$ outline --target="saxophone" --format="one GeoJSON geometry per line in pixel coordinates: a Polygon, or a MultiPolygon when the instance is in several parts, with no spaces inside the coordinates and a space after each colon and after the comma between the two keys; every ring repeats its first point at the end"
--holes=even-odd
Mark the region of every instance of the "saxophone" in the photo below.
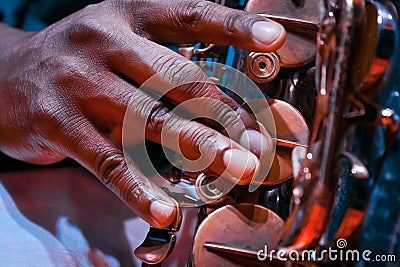
{"type": "MultiPolygon", "coordinates": [[[[382,180],[400,181],[399,161],[400,121],[396,113],[400,111],[395,72],[398,61],[399,24],[396,4],[390,1],[358,0],[288,0],[282,1],[250,0],[244,8],[280,23],[287,29],[287,41],[278,51],[270,53],[257,53],[234,49],[231,65],[246,74],[257,86],[268,100],[275,123],[276,154],[267,178],[250,193],[242,186],[236,186],[227,194],[221,194],[223,184],[214,184],[214,179],[203,174],[195,178],[174,167],[164,169],[164,175],[171,184],[184,183],[186,187],[196,187],[196,194],[188,197],[189,191],[171,192],[171,187],[163,187],[168,193],[185,199],[186,206],[191,208],[189,214],[183,207],[180,219],[167,229],[151,229],[144,242],[134,253],[148,265],[175,266],[172,259],[179,249],[179,240],[176,236],[182,219],[192,221],[193,243],[185,265],[190,266],[216,266],[335,265],[335,260],[317,253],[332,247],[341,250],[353,248],[361,250],[373,246],[373,233],[382,222],[374,215],[382,204],[377,200],[382,188],[382,180]],[[313,251],[307,258],[291,257],[313,251]],[[198,203],[208,203],[199,207],[198,203]]],[[[200,47],[182,46],[177,52],[188,58],[196,57],[202,65],[209,58],[215,58],[220,62],[227,62],[229,49],[210,44],[204,44],[200,47]]],[[[400,216],[398,211],[393,211],[390,232],[386,233],[390,240],[385,252],[399,255],[400,216]]],[[[360,259],[353,259],[345,262],[340,265],[352,265],[360,259]]],[[[216,73],[212,78],[216,81],[222,80],[216,73]]]]}

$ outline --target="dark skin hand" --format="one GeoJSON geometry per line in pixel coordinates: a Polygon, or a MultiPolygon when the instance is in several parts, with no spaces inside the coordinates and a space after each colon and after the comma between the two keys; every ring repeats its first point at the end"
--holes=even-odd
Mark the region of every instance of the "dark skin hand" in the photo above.
{"type": "MultiPolygon", "coordinates": [[[[89,6],[39,32],[28,33],[0,24],[0,104],[2,108],[0,115],[0,150],[17,159],[38,164],[50,164],[71,157],[87,168],[139,215],[155,227],[166,227],[175,219],[176,208],[170,198],[160,189],[154,185],[137,169],[128,168],[122,149],[122,123],[127,109],[138,118],[150,118],[144,122],[147,139],[161,143],[160,135],[161,129],[170,137],[179,137],[179,146],[185,156],[190,158],[199,151],[207,151],[216,156],[207,170],[220,174],[225,171],[241,183],[247,183],[257,171],[259,164],[258,158],[270,150],[271,139],[267,134],[262,135],[256,120],[241,107],[212,84],[195,84],[183,87],[165,94],[168,102],[178,104],[192,98],[204,97],[218,100],[226,105],[221,106],[210,104],[204,115],[226,123],[233,133],[229,138],[204,124],[186,120],[170,113],[162,101],[155,99],[137,87],[157,73],[163,73],[162,77],[167,83],[180,73],[191,75],[203,75],[200,69],[190,61],[157,43],[194,43],[199,42],[232,45],[246,50],[268,52],[278,49],[285,41],[285,32],[282,26],[256,15],[234,10],[205,1],[191,0],[148,0],[119,1],[113,0],[89,6]],[[136,105],[129,105],[130,101],[136,105]]],[[[176,145],[167,142],[167,146],[178,151],[176,145]]],[[[161,95],[164,88],[156,88],[161,95]]]]}

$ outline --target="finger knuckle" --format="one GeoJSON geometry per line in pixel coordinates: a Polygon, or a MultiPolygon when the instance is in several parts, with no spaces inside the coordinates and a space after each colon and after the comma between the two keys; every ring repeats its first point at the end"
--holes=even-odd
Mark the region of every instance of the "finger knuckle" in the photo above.
{"type": "Polygon", "coordinates": [[[88,46],[92,47],[94,45],[100,45],[104,48],[108,43],[109,45],[113,44],[116,38],[116,31],[112,31],[109,26],[100,19],[96,17],[94,12],[86,12],[80,16],[74,24],[70,27],[69,32],[69,40],[72,45],[82,47],[88,46]]]}
{"type": "Polygon", "coordinates": [[[87,80],[85,73],[75,64],[76,58],[63,57],[59,60],[63,62],[55,63],[58,65],[54,69],[56,70],[54,75],[53,82],[56,87],[60,89],[62,88],[69,89],[77,87],[78,83],[80,85],[85,83],[87,80]]]}
{"type": "Polygon", "coordinates": [[[219,138],[219,134],[215,131],[213,131],[209,129],[205,129],[202,127],[203,128],[198,128],[190,129],[188,133],[184,134],[183,143],[187,143],[186,139],[185,141],[185,136],[190,140],[189,142],[195,147],[191,148],[198,153],[202,153],[199,151],[215,151],[216,143],[217,143],[219,138]]]}
{"type": "Polygon", "coordinates": [[[215,6],[210,3],[210,2],[202,0],[194,0],[190,1],[182,1],[179,7],[181,11],[181,16],[178,17],[179,23],[183,26],[187,28],[191,28],[195,29],[199,27],[204,20],[208,18],[212,18],[214,16],[215,6]]]}
{"type": "Polygon", "coordinates": [[[183,90],[184,90],[186,95],[193,97],[191,98],[201,97],[208,98],[207,93],[209,86],[210,85],[205,82],[197,81],[193,81],[191,82],[187,82],[182,84],[183,90]]]}
{"type": "Polygon", "coordinates": [[[121,187],[121,183],[125,173],[127,172],[127,168],[125,160],[123,156],[119,153],[110,149],[105,149],[102,151],[100,151],[94,155],[95,175],[100,179],[102,183],[109,187],[110,189],[119,191],[121,187]]]}
{"type": "Polygon", "coordinates": [[[225,16],[224,15],[223,28],[224,26],[224,31],[226,35],[227,38],[233,37],[233,36],[237,35],[239,30],[238,29],[237,25],[247,25],[244,20],[244,18],[243,14],[239,11],[234,10],[225,16]]]}
{"type": "Polygon", "coordinates": [[[56,59],[47,60],[42,64],[46,64],[46,69],[52,70],[53,74],[52,76],[48,78],[50,85],[57,89],[61,93],[65,93],[70,96],[70,100],[78,98],[82,96],[82,89],[85,89],[87,93],[99,85],[104,77],[106,69],[102,64],[99,59],[93,59],[89,62],[84,58],[78,57],[74,55],[61,55],[56,59]]]}
{"type": "MultiPolygon", "coordinates": [[[[126,12],[127,10],[132,11],[131,9],[130,9],[132,5],[133,3],[134,5],[134,1],[125,0],[112,0],[108,1],[103,2],[108,6],[117,10],[121,12],[126,12]]],[[[136,2],[140,2],[141,0],[137,1],[135,1],[136,2]]]]}
{"type": "Polygon", "coordinates": [[[240,123],[241,121],[238,115],[233,109],[226,105],[220,102],[216,102],[209,106],[212,113],[212,114],[216,114],[216,118],[217,122],[221,124],[223,128],[227,129],[234,127],[240,127],[240,123]]]}
{"type": "Polygon", "coordinates": [[[153,66],[161,79],[169,83],[174,86],[178,86],[205,79],[205,75],[197,65],[190,61],[185,59],[185,58],[174,55],[162,55],[155,58],[153,66]]]}
{"type": "Polygon", "coordinates": [[[146,133],[151,135],[154,136],[160,136],[162,129],[167,121],[171,116],[168,108],[164,106],[164,104],[160,102],[156,102],[150,110],[146,124],[146,133]]]}
{"type": "Polygon", "coordinates": [[[233,112],[230,111],[222,115],[221,118],[219,118],[221,124],[224,129],[227,130],[228,136],[230,131],[230,129],[234,129],[235,131],[239,131],[242,129],[244,129],[243,123],[237,118],[237,114],[233,112]]]}
{"type": "Polygon", "coordinates": [[[141,15],[145,15],[143,14],[143,10],[148,10],[155,6],[154,5],[152,0],[134,0],[136,1],[128,0],[109,0],[111,1],[107,1],[101,2],[107,7],[107,11],[111,9],[116,11],[117,13],[121,15],[126,16],[133,18],[133,20],[137,20],[140,19],[141,15]]]}
{"type": "Polygon", "coordinates": [[[143,189],[145,185],[145,181],[144,180],[134,176],[132,176],[126,180],[125,185],[122,189],[120,193],[122,198],[126,200],[126,201],[129,205],[134,206],[145,196],[145,192],[143,192],[143,189]]]}
{"type": "Polygon", "coordinates": [[[106,150],[96,154],[95,159],[95,165],[96,166],[95,174],[100,180],[105,185],[117,195],[119,196],[129,204],[134,206],[143,195],[143,190],[141,189],[145,186],[145,181],[138,176],[136,172],[130,170],[127,161],[123,155],[112,150],[106,150]]]}
{"type": "Polygon", "coordinates": [[[237,109],[237,104],[231,99],[220,95],[223,93],[221,92],[209,87],[209,84],[205,83],[201,83],[196,85],[195,83],[196,87],[192,89],[193,93],[197,93],[197,95],[201,95],[202,99],[202,104],[207,107],[207,114],[210,114],[210,119],[220,124],[223,128],[240,127],[242,123],[240,118],[236,111],[237,109]]]}

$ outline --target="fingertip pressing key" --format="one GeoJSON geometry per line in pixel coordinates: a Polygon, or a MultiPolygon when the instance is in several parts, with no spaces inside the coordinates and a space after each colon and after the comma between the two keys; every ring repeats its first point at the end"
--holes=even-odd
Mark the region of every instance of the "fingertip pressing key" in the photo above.
{"type": "Polygon", "coordinates": [[[234,178],[239,180],[235,181],[242,183],[249,180],[254,176],[257,171],[259,167],[259,161],[257,157],[252,153],[245,151],[237,149],[229,149],[224,152],[223,157],[223,161],[224,165],[229,173],[234,178]]]}
{"type": "Polygon", "coordinates": [[[170,203],[157,199],[150,204],[150,212],[154,219],[158,222],[160,227],[166,227],[172,223],[175,218],[175,216],[174,216],[176,212],[175,210],[176,208],[174,204],[170,203]]]}
{"type": "Polygon", "coordinates": [[[242,134],[239,141],[242,146],[248,149],[257,156],[259,157],[264,154],[268,152],[271,148],[271,143],[265,135],[256,130],[250,129],[249,130],[245,130],[242,134]]]}
{"type": "Polygon", "coordinates": [[[285,37],[285,31],[282,25],[272,21],[258,21],[253,24],[251,31],[254,38],[254,39],[263,44],[269,45],[275,42],[277,42],[281,39],[285,37]]]}

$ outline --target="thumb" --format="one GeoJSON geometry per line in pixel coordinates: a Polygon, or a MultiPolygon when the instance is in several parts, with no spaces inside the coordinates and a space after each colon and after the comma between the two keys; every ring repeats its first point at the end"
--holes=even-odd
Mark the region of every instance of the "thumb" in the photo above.
{"type": "Polygon", "coordinates": [[[286,37],[286,32],[282,25],[253,13],[233,9],[207,1],[199,0],[181,0],[177,1],[163,1],[163,3],[167,2],[167,6],[161,9],[163,14],[156,19],[148,23],[145,28],[151,35],[154,40],[159,42],[188,43],[194,43],[198,42],[219,44],[224,45],[230,45],[250,51],[265,52],[275,51],[283,45],[286,37]]]}

